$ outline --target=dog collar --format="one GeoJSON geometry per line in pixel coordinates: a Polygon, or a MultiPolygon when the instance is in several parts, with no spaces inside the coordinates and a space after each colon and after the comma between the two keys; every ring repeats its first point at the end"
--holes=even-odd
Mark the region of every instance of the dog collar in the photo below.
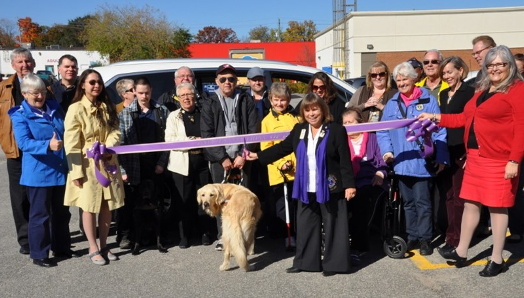
{"type": "Polygon", "coordinates": [[[226,201],[222,202],[222,205],[226,206],[228,204],[229,200],[224,200],[226,201]]]}

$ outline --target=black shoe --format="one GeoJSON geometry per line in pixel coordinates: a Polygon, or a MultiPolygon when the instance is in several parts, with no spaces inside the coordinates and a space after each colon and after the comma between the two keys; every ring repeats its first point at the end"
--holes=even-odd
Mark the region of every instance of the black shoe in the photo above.
{"type": "Polygon", "coordinates": [[[507,268],[506,264],[503,259],[502,264],[498,264],[490,260],[483,270],[479,272],[479,275],[483,277],[493,277],[499,274],[500,273],[507,271],[508,268],[507,268]]]}
{"type": "Polygon", "coordinates": [[[286,269],[286,273],[297,273],[302,272],[302,270],[298,268],[292,267],[286,269]]]}
{"type": "Polygon", "coordinates": [[[128,237],[125,236],[124,235],[119,243],[120,250],[121,249],[130,249],[132,248],[132,244],[128,237]]]}
{"type": "Polygon", "coordinates": [[[30,254],[30,250],[28,246],[21,246],[19,250],[19,253],[22,254],[26,255],[30,254]]]}
{"type": "Polygon", "coordinates": [[[188,239],[185,237],[184,237],[180,240],[179,244],[179,248],[184,249],[188,248],[189,246],[188,239]]]}
{"type": "Polygon", "coordinates": [[[418,244],[418,240],[408,240],[407,245],[407,251],[410,251],[416,248],[418,244]]]}
{"type": "Polygon", "coordinates": [[[202,245],[208,246],[212,244],[211,238],[209,234],[205,233],[202,236],[202,245]]]}
{"type": "Polygon", "coordinates": [[[219,240],[218,241],[215,247],[215,250],[220,251],[224,250],[223,249],[223,243],[221,239],[219,240]]]}
{"type": "Polygon", "coordinates": [[[64,258],[68,259],[73,258],[77,258],[81,257],[81,255],[71,250],[70,250],[66,252],[54,252],[53,255],[56,258],[64,258]]]}
{"type": "Polygon", "coordinates": [[[523,235],[519,234],[512,234],[506,238],[506,242],[514,244],[519,243],[523,240],[523,235]]]}
{"type": "Polygon", "coordinates": [[[39,266],[47,268],[54,267],[58,265],[55,262],[48,258],[44,258],[42,259],[33,259],[33,263],[39,266]]]}
{"type": "Polygon", "coordinates": [[[438,246],[437,251],[443,258],[447,259],[451,258],[449,257],[451,252],[457,248],[447,244],[446,245],[442,247],[439,247],[438,246]]]}
{"type": "Polygon", "coordinates": [[[456,262],[454,263],[449,263],[447,264],[454,265],[456,266],[454,267],[460,268],[464,267],[467,260],[467,258],[465,257],[461,257],[457,254],[456,249],[454,249],[444,255],[442,255],[444,258],[453,260],[456,262]]]}
{"type": "Polygon", "coordinates": [[[326,277],[333,276],[337,274],[336,272],[328,271],[323,271],[322,274],[325,278],[326,277]]]}
{"type": "Polygon", "coordinates": [[[433,254],[433,249],[429,241],[421,241],[420,251],[420,255],[424,255],[424,256],[433,254]]]}

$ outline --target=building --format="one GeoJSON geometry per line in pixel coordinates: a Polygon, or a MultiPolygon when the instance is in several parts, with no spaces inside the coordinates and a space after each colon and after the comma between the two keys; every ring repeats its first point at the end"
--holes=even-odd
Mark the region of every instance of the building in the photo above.
{"type": "Polygon", "coordinates": [[[316,66],[342,78],[357,77],[367,73],[369,66],[375,61],[379,60],[383,61],[391,68],[412,57],[422,60],[425,51],[429,49],[439,49],[445,57],[453,55],[458,55],[467,63],[471,70],[479,70],[478,65],[471,55],[472,39],[480,35],[490,35],[500,45],[507,45],[514,53],[519,52],[524,53],[524,7],[507,7],[501,8],[442,10],[397,11],[387,12],[351,12],[340,22],[318,33],[315,38],[316,48],[316,66]],[[335,57],[345,57],[340,61],[335,61],[335,57]],[[334,45],[339,39],[343,44],[334,45]]]}
{"type": "Polygon", "coordinates": [[[194,43],[189,46],[189,50],[192,58],[229,58],[252,59],[264,59],[282,61],[305,66],[316,67],[315,58],[315,42],[261,42],[239,43],[194,43]]]}
{"type": "MultiPolygon", "coordinates": [[[[109,65],[109,60],[107,56],[102,56],[99,52],[82,50],[58,50],[30,49],[36,64],[35,71],[42,70],[50,70],[54,75],[58,76],[58,61],[60,57],[66,54],[71,54],[77,59],[80,73],[84,70],[92,66],[109,65]]],[[[0,73],[6,76],[13,74],[14,71],[11,65],[10,56],[13,49],[0,49],[0,73]]]]}

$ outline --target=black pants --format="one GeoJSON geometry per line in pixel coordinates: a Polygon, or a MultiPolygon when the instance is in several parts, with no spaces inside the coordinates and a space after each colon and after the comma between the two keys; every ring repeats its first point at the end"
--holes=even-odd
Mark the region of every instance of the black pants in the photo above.
{"type": "Polygon", "coordinates": [[[178,193],[174,197],[174,207],[176,211],[176,219],[179,230],[180,239],[187,238],[191,238],[191,231],[195,224],[197,224],[201,233],[209,233],[211,229],[211,222],[209,217],[202,209],[197,207],[196,193],[199,188],[209,183],[211,179],[207,161],[205,161],[203,155],[195,155],[189,154],[189,168],[188,177],[177,173],[173,173],[173,179],[178,193]]]}
{"type": "Polygon", "coordinates": [[[384,192],[383,188],[379,186],[366,185],[357,189],[355,197],[348,201],[348,211],[350,215],[349,220],[349,230],[351,237],[351,248],[361,252],[365,252],[369,250],[369,224],[377,198],[384,192]]]}
{"type": "Polygon", "coordinates": [[[135,207],[136,197],[138,194],[138,186],[134,185],[124,184],[124,189],[125,195],[124,204],[121,208],[117,209],[117,235],[119,242],[124,237],[131,241],[134,241],[134,232],[133,215],[133,211],[135,207]]]}
{"type": "Polygon", "coordinates": [[[524,166],[521,162],[521,168],[519,180],[518,187],[515,199],[515,203],[513,207],[508,208],[508,213],[509,219],[508,226],[511,234],[515,234],[520,235],[524,234],[524,194],[523,190],[524,178],[524,166]]]}
{"type": "MultiPolygon", "coordinates": [[[[286,218],[286,214],[284,194],[284,183],[270,186],[266,197],[266,202],[268,206],[267,213],[263,216],[268,218],[268,230],[276,236],[283,236],[287,237],[287,228],[285,224],[286,218]]],[[[297,201],[290,198],[293,191],[293,180],[287,183],[288,204],[291,233],[291,237],[296,235],[296,209],[297,201]]]]}
{"type": "Polygon", "coordinates": [[[9,187],[12,211],[16,229],[18,242],[21,247],[29,248],[28,235],[29,207],[30,206],[25,186],[20,185],[19,180],[20,182],[22,167],[22,157],[14,159],[12,158],[7,158],[7,170],[9,178],[9,187]]]}
{"type": "Polygon", "coordinates": [[[330,194],[330,200],[324,204],[320,204],[316,202],[316,194],[308,192],[309,204],[298,202],[297,215],[297,229],[296,252],[293,264],[293,267],[306,271],[329,271],[343,273],[349,272],[350,268],[348,220],[347,217],[347,204],[342,193],[330,194]],[[321,260],[321,246],[322,240],[321,229],[323,224],[325,235],[325,247],[323,260],[321,260]]]}

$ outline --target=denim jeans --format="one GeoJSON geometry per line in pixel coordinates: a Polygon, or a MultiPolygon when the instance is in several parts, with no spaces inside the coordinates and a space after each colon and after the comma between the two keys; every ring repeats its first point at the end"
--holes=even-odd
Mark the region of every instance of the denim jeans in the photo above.
{"type": "Polygon", "coordinates": [[[408,240],[431,241],[432,235],[432,207],[430,190],[432,178],[428,177],[427,178],[407,176],[399,176],[399,189],[403,201],[406,221],[406,231],[408,235],[408,240]]]}

